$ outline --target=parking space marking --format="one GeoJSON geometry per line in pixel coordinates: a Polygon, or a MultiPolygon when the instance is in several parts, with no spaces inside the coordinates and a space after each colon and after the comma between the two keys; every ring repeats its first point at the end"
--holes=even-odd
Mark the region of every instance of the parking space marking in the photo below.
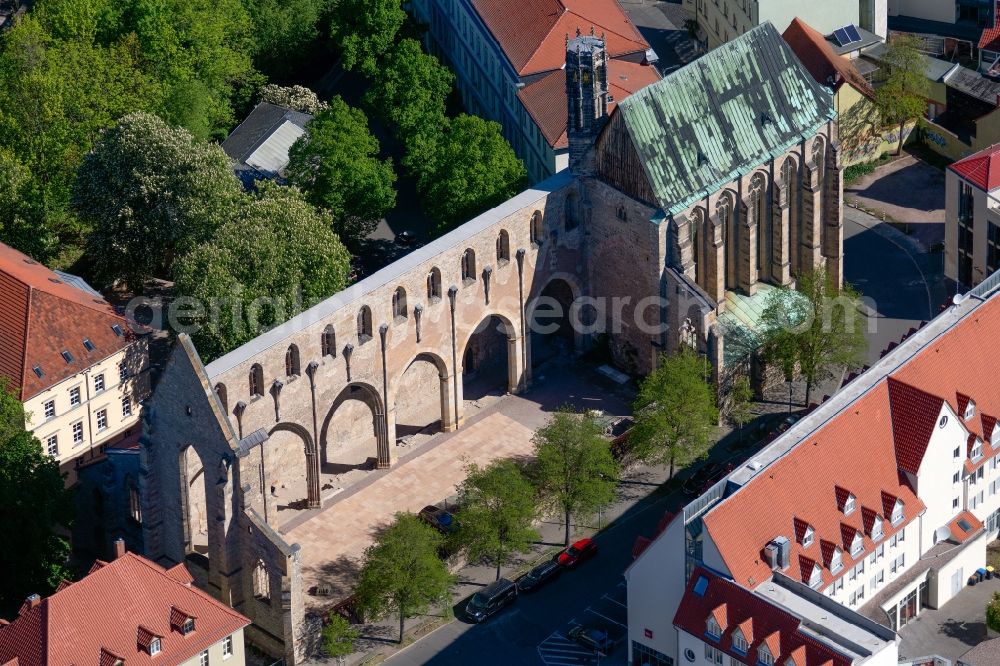
{"type": "Polygon", "coordinates": [[[604,599],[620,606],[627,609],[627,605],[605,594],[601,597],[604,599]]]}
{"type": "Polygon", "coordinates": [[[596,611],[591,608],[588,608],[587,611],[619,626],[627,629],[627,624],[624,624],[602,614],[596,611]]]}
{"type": "Polygon", "coordinates": [[[536,647],[540,658],[546,666],[568,666],[572,664],[591,664],[594,660],[593,653],[565,636],[557,630],[536,647]]]}

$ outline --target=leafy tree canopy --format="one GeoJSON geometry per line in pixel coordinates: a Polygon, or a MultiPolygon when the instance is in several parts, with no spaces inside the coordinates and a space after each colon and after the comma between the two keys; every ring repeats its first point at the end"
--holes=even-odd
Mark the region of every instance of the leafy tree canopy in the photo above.
{"type": "Polygon", "coordinates": [[[5,573],[0,578],[0,616],[11,617],[28,594],[48,595],[62,579],[68,578],[66,563],[69,553],[67,540],[55,533],[57,528],[69,528],[73,517],[72,495],[66,490],[57,462],[42,453],[42,444],[30,433],[25,431],[21,403],[7,388],[8,382],[0,376],[0,500],[5,508],[0,525],[0,540],[17,546],[0,549],[0,566],[5,573]]]}
{"type": "Polygon", "coordinates": [[[905,124],[922,116],[926,109],[926,98],[930,84],[924,74],[924,56],[920,51],[920,42],[915,36],[897,35],[890,40],[882,60],[888,72],[887,78],[876,91],[876,104],[884,124],[899,126],[899,143],[897,155],[902,146],[903,140],[902,131],[905,124]]]}
{"type": "Polygon", "coordinates": [[[328,656],[334,658],[345,657],[353,653],[355,649],[355,643],[360,635],[359,630],[351,625],[347,619],[338,614],[332,614],[328,622],[323,628],[322,633],[324,650],[328,656]]]}
{"type": "Polygon", "coordinates": [[[425,612],[432,603],[447,599],[453,579],[437,553],[442,543],[442,536],[412,514],[398,513],[393,523],[386,528],[366,551],[356,591],[359,607],[376,618],[389,613],[397,613],[399,620],[399,643],[403,641],[404,619],[425,612]]]}
{"type": "Polygon", "coordinates": [[[254,40],[256,47],[254,55],[254,65],[269,76],[283,80],[292,77],[317,54],[320,34],[320,23],[328,7],[328,0],[243,0],[254,27],[254,40]]]}
{"type": "Polygon", "coordinates": [[[370,132],[364,113],[349,106],[339,96],[333,98],[328,109],[324,110],[309,123],[308,131],[297,140],[290,150],[286,174],[289,181],[303,189],[312,203],[330,210],[335,219],[335,229],[340,237],[350,244],[363,239],[374,229],[378,221],[396,204],[395,177],[390,160],[378,160],[379,142],[370,132]]]}
{"type": "Polygon", "coordinates": [[[343,67],[348,70],[359,69],[366,74],[375,75],[378,71],[380,56],[390,49],[406,19],[406,14],[402,8],[401,0],[336,0],[331,17],[330,32],[333,39],[340,47],[343,67]]]}
{"type": "Polygon", "coordinates": [[[671,479],[677,466],[685,466],[705,456],[712,442],[712,434],[719,420],[713,390],[706,378],[706,361],[685,347],[674,355],[662,355],[659,366],[642,381],[634,407],[636,423],[629,435],[629,444],[634,454],[640,459],[650,463],[669,464],[671,479]]]}
{"type": "Polygon", "coordinates": [[[821,268],[799,276],[796,291],[785,288],[773,292],[768,297],[761,318],[761,327],[764,331],[764,359],[779,366],[789,378],[796,366],[806,381],[806,404],[816,382],[831,377],[834,370],[859,368],[863,363],[868,348],[865,333],[866,322],[860,311],[859,295],[849,285],[843,289],[821,268]]]}
{"type": "Polygon", "coordinates": [[[986,620],[987,628],[991,630],[991,631],[1000,632],[1000,592],[995,592],[992,598],[988,603],[986,607],[986,620]]]}
{"type": "Polygon", "coordinates": [[[122,280],[135,292],[139,292],[145,279],[168,274],[174,258],[208,239],[229,216],[243,193],[226,156],[218,146],[198,141],[185,130],[172,128],[155,116],[138,113],[128,115],[106,133],[81,166],[73,194],[73,206],[81,217],[94,227],[85,247],[95,275],[102,285],[122,280]]]}
{"type": "Polygon", "coordinates": [[[526,169],[502,135],[499,123],[485,120],[476,116],[463,114],[450,121],[435,150],[433,159],[427,170],[420,174],[419,183],[423,195],[426,212],[436,223],[438,232],[442,233],[513,196],[526,183],[526,169]]]}
{"type": "Polygon", "coordinates": [[[193,335],[199,351],[207,358],[215,358],[255,337],[265,330],[283,322],[304,308],[347,287],[351,256],[331,230],[329,214],[310,205],[298,190],[266,182],[260,184],[258,195],[241,204],[236,215],[220,227],[209,242],[197,245],[174,266],[178,294],[194,298],[202,311],[193,318],[200,328],[193,335]]]}
{"type": "Polygon", "coordinates": [[[267,84],[260,90],[260,101],[274,104],[302,112],[314,115],[329,108],[328,104],[320,100],[316,94],[308,88],[298,85],[287,87],[280,86],[273,84],[267,84]]]}
{"type": "Polygon", "coordinates": [[[457,534],[472,561],[484,560],[493,564],[496,570],[496,580],[500,578],[501,568],[515,552],[527,552],[533,542],[541,537],[532,525],[538,511],[534,488],[515,461],[501,458],[483,469],[474,464],[469,466],[467,478],[459,488],[461,510],[458,517],[461,527],[457,534]]]}
{"type": "Polygon", "coordinates": [[[610,443],[603,435],[601,427],[592,416],[576,414],[570,408],[562,408],[554,414],[550,421],[536,432],[533,439],[536,458],[532,475],[549,509],[559,512],[564,519],[564,542],[569,545],[572,515],[591,514],[612,501],[619,473],[619,468],[610,451],[610,443]]]}
{"type": "Polygon", "coordinates": [[[441,132],[445,124],[445,103],[454,83],[454,75],[432,55],[425,53],[419,41],[409,38],[401,40],[387,55],[384,64],[365,96],[366,105],[397,126],[402,137],[409,143],[409,137],[416,132],[441,132]]]}

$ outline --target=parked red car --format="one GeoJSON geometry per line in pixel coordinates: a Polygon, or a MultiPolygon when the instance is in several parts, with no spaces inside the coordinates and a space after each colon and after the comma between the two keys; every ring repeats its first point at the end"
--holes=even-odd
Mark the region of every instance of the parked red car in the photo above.
{"type": "Polygon", "coordinates": [[[597,544],[590,538],[585,538],[576,542],[569,547],[558,553],[555,559],[561,565],[568,568],[572,568],[593,556],[597,554],[597,544]]]}

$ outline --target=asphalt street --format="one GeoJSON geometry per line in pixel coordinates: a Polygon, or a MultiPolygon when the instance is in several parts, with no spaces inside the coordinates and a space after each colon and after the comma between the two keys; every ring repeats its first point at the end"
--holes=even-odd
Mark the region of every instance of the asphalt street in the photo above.
{"type": "Polygon", "coordinates": [[[942,252],[926,252],[900,232],[864,213],[844,206],[845,279],[865,297],[871,313],[868,321],[869,363],[876,361],[889,343],[896,342],[911,329],[936,316],[948,297],[942,274],[942,252]]]}

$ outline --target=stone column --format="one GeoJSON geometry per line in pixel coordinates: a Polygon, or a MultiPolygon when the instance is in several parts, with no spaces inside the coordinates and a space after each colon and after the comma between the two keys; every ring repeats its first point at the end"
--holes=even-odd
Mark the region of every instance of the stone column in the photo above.
{"type": "Polygon", "coordinates": [[[454,403],[454,399],[452,389],[454,378],[446,372],[439,375],[440,381],[440,395],[442,422],[441,429],[445,432],[453,431],[457,429],[456,417],[454,403]]]}
{"type": "Polygon", "coordinates": [[[315,380],[319,365],[317,361],[311,361],[306,368],[306,374],[310,382],[312,406],[312,417],[313,427],[311,440],[307,442],[305,450],[307,478],[307,508],[320,508],[320,465],[318,451],[318,436],[316,402],[316,385],[315,380]]]}
{"type": "Polygon", "coordinates": [[[741,216],[738,222],[741,232],[739,241],[738,282],[739,288],[749,295],[755,295],[757,287],[757,248],[759,228],[757,221],[752,219],[747,205],[741,203],[740,208],[741,216]]]}
{"type": "Polygon", "coordinates": [[[683,214],[673,217],[673,224],[669,227],[672,235],[670,246],[672,250],[670,258],[671,264],[692,281],[696,281],[696,272],[693,246],[691,242],[691,221],[687,215],[683,214]]]}
{"type": "Polygon", "coordinates": [[[823,207],[824,229],[823,253],[826,260],[826,270],[829,277],[842,286],[844,281],[843,264],[843,168],[841,160],[841,151],[839,143],[832,143],[827,151],[827,166],[824,187],[823,207]]]}
{"type": "Polygon", "coordinates": [[[819,180],[819,170],[815,165],[804,171],[802,194],[802,226],[803,234],[800,240],[800,262],[798,268],[801,271],[811,270],[820,265],[822,261],[822,196],[821,198],[823,184],[819,180]]]}
{"type": "Polygon", "coordinates": [[[723,240],[722,230],[718,223],[718,218],[716,217],[706,222],[707,266],[705,270],[706,277],[704,283],[705,291],[717,304],[725,301],[725,277],[726,250],[723,240]]]}
{"type": "Polygon", "coordinates": [[[379,448],[379,453],[378,468],[388,468],[395,462],[396,426],[396,411],[394,405],[390,408],[386,409],[382,421],[384,433],[379,448]]]}
{"type": "Polygon", "coordinates": [[[780,285],[785,287],[791,283],[790,241],[790,213],[787,190],[783,187],[776,187],[772,184],[772,198],[771,265],[770,278],[780,285]]]}
{"type": "Polygon", "coordinates": [[[518,335],[509,336],[507,340],[508,350],[508,358],[507,362],[508,370],[508,392],[512,394],[519,394],[523,388],[522,383],[523,376],[521,370],[523,362],[522,357],[522,336],[518,335]]]}

